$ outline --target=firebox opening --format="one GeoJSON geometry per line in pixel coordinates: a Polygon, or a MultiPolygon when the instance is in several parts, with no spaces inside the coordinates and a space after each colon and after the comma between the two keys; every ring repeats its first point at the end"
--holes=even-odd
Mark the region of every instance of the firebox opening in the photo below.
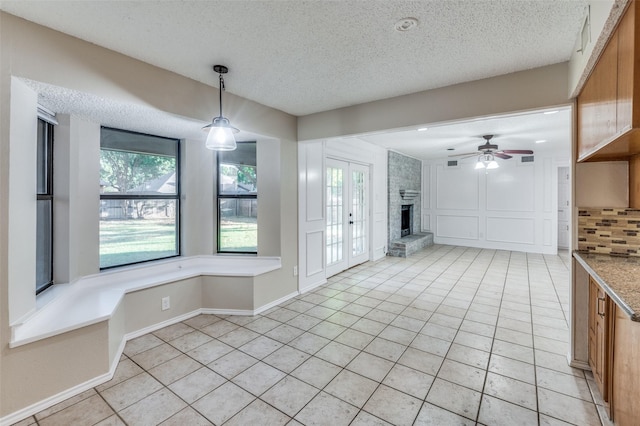
{"type": "Polygon", "coordinates": [[[401,237],[404,237],[413,233],[412,227],[413,217],[413,205],[401,205],[401,237]]]}

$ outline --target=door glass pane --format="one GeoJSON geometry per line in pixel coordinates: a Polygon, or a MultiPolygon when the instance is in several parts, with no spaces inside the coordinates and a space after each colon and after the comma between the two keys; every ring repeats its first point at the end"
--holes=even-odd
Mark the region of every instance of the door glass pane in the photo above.
{"type": "Polygon", "coordinates": [[[222,197],[218,199],[220,216],[220,240],[219,251],[224,252],[257,252],[257,199],[253,198],[224,198],[222,197]]]}
{"type": "Polygon", "coordinates": [[[362,254],[366,251],[367,247],[366,236],[367,218],[365,210],[365,197],[366,189],[365,174],[360,171],[353,171],[352,176],[352,215],[350,219],[353,222],[352,227],[352,252],[354,256],[362,254]]]}
{"type": "Polygon", "coordinates": [[[36,266],[36,292],[45,287],[52,281],[52,200],[37,200],[37,223],[36,266]]]}
{"type": "Polygon", "coordinates": [[[326,240],[326,247],[327,265],[335,263],[343,259],[342,247],[343,243],[343,170],[340,168],[327,167],[326,195],[327,215],[326,240]]]}

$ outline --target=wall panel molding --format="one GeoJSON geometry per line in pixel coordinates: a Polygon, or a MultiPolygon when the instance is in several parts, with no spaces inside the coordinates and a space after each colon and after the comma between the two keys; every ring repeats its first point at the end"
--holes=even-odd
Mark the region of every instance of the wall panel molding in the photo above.
{"type": "Polygon", "coordinates": [[[531,218],[516,218],[494,217],[487,217],[486,222],[486,240],[491,241],[522,244],[535,244],[535,219],[531,218]]]}

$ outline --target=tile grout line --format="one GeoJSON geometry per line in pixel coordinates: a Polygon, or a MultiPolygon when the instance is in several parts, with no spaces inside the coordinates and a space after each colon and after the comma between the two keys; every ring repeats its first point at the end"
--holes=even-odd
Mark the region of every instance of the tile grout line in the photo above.
{"type": "MultiPolygon", "coordinates": [[[[509,254],[509,260],[505,268],[504,278],[502,285],[502,291],[500,297],[500,303],[499,303],[497,316],[491,343],[491,348],[489,353],[489,357],[485,371],[485,376],[481,393],[480,400],[477,411],[475,422],[479,423],[481,409],[482,407],[482,399],[485,394],[485,390],[491,362],[493,355],[493,348],[496,338],[496,334],[498,330],[498,322],[500,317],[500,313],[504,299],[504,295],[506,287],[506,283],[508,276],[508,272],[511,262],[511,251],[509,254]]],[[[492,262],[489,263],[488,270],[491,266],[491,264],[495,258],[495,252],[492,258],[492,262]]],[[[479,284],[482,285],[482,280],[483,282],[485,274],[479,284]]]]}

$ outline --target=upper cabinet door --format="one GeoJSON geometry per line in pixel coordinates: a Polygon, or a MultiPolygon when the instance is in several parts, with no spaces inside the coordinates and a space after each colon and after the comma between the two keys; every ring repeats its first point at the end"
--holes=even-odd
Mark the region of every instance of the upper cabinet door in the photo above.
{"type": "Polygon", "coordinates": [[[617,73],[618,58],[617,51],[617,31],[607,45],[578,98],[578,158],[581,159],[595,149],[599,144],[612,138],[616,133],[617,73]]]}
{"type": "Polygon", "coordinates": [[[639,119],[640,115],[634,105],[634,99],[636,103],[640,102],[640,84],[634,84],[635,77],[635,71],[639,69],[636,65],[640,60],[640,55],[635,54],[636,45],[637,21],[637,16],[635,9],[635,2],[631,2],[629,8],[621,20],[616,32],[618,37],[618,61],[617,84],[617,121],[616,132],[620,134],[640,125],[639,119]],[[634,118],[634,109],[636,113],[634,118]]]}
{"type": "Polygon", "coordinates": [[[578,161],[601,161],[626,159],[640,153],[640,10],[633,0],[622,17],[578,98],[578,161]]]}

